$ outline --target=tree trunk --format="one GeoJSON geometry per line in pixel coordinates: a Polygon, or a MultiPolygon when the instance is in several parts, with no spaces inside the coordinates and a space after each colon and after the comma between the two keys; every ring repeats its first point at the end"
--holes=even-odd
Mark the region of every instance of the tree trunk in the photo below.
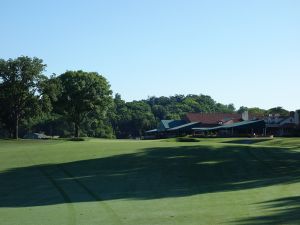
{"type": "Polygon", "coordinates": [[[53,139],[53,127],[51,123],[50,128],[50,134],[53,139]]]}
{"type": "Polygon", "coordinates": [[[15,135],[14,128],[15,127],[11,128],[13,127],[9,127],[9,138],[13,139],[15,135]]]}
{"type": "Polygon", "coordinates": [[[77,123],[75,123],[75,137],[78,138],[79,136],[79,124],[77,123]]]}
{"type": "Polygon", "coordinates": [[[14,136],[15,134],[15,139],[17,139],[18,141],[19,135],[19,116],[16,116],[15,125],[15,132],[14,136]]]}

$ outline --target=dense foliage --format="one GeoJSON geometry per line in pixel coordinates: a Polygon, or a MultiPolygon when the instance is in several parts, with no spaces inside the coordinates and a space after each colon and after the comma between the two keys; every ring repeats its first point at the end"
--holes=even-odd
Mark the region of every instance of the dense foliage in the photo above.
{"type": "Polygon", "coordinates": [[[122,99],[120,94],[116,94],[113,99],[109,83],[104,77],[95,72],[73,71],[68,71],[58,76],[46,77],[43,73],[46,67],[41,59],[22,56],[16,59],[0,60],[0,137],[18,137],[30,132],[43,132],[49,136],[72,137],[85,136],[111,138],[125,138],[140,137],[145,131],[154,128],[163,119],[181,119],[187,112],[204,112],[241,113],[247,110],[252,114],[260,116],[271,114],[289,115],[288,111],[280,107],[273,108],[268,110],[257,108],[242,107],[236,111],[233,104],[225,105],[217,102],[208,95],[176,95],[168,97],[163,96],[159,97],[152,96],[145,100],[126,102],[122,99]]]}
{"type": "Polygon", "coordinates": [[[75,132],[75,137],[79,137],[79,129],[81,124],[89,117],[91,123],[93,123],[92,119],[97,117],[101,118],[105,116],[107,110],[112,102],[111,97],[111,93],[110,87],[108,83],[105,78],[97,73],[93,72],[90,73],[81,71],[68,71],[57,78],[60,81],[61,89],[60,93],[58,95],[57,101],[54,102],[55,109],[69,121],[74,124],[75,132]]]}
{"type": "Polygon", "coordinates": [[[47,78],[42,73],[46,67],[41,59],[35,58],[32,59],[28,57],[23,56],[14,60],[10,59],[6,61],[2,59],[0,61],[0,112],[2,124],[9,131],[9,136],[18,138],[20,121],[34,116],[40,114],[42,110],[45,111],[49,109],[47,106],[49,98],[45,95],[42,84],[47,78]]]}

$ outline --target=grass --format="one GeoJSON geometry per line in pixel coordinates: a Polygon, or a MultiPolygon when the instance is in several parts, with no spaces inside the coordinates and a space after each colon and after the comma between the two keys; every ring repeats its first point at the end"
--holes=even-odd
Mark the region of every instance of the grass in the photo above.
{"type": "Polygon", "coordinates": [[[157,141],[101,140],[91,139],[81,142],[72,142],[65,140],[33,141],[0,141],[0,223],[5,225],[66,224],[112,224],[123,225],[183,224],[300,224],[300,138],[250,139],[212,139],[199,139],[195,142],[177,142],[176,139],[157,141]]]}

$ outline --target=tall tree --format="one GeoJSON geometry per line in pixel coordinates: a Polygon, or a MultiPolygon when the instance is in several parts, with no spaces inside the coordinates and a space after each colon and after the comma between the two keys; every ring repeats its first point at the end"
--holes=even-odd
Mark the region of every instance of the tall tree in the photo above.
{"type": "Polygon", "coordinates": [[[121,95],[117,93],[114,98],[113,110],[110,111],[109,116],[114,132],[117,138],[125,138],[129,136],[130,134],[130,129],[131,131],[129,124],[132,118],[125,101],[121,99],[121,95]]]}
{"type": "Polygon", "coordinates": [[[2,122],[9,131],[10,135],[18,139],[19,135],[19,127],[20,121],[29,115],[32,116],[39,112],[40,102],[42,95],[41,84],[48,78],[42,74],[46,66],[41,59],[35,58],[37,57],[31,58],[26,56],[22,56],[15,59],[7,59],[9,60],[0,59],[0,106],[1,110],[0,115],[2,122]]]}
{"type": "Polygon", "coordinates": [[[80,70],[78,71],[68,71],[58,77],[61,83],[62,91],[55,105],[57,110],[61,113],[70,121],[74,123],[75,127],[75,137],[79,137],[79,132],[80,126],[83,121],[89,113],[95,112],[99,115],[104,115],[112,101],[112,91],[110,90],[110,86],[106,79],[102,76],[95,72],[85,72],[80,70]]]}
{"type": "Polygon", "coordinates": [[[241,107],[237,110],[237,113],[241,114],[249,110],[248,107],[243,106],[239,106],[241,107]]]}
{"type": "Polygon", "coordinates": [[[165,119],[167,115],[167,110],[165,109],[166,108],[160,105],[155,105],[152,107],[152,111],[154,116],[157,120],[158,121],[165,119]]]}
{"type": "Polygon", "coordinates": [[[268,110],[267,111],[268,114],[278,114],[282,116],[287,116],[289,115],[289,111],[284,109],[284,108],[277,106],[279,107],[275,107],[268,110]]]}
{"type": "Polygon", "coordinates": [[[267,114],[266,110],[256,107],[251,107],[253,108],[248,108],[248,111],[250,115],[258,116],[259,117],[263,117],[267,114]]]}
{"type": "Polygon", "coordinates": [[[142,135],[146,130],[151,128],[156,125],[155,119],[150,107],[146,102],[142,101],[132,101],[134,102],[130,102],[126,103],[130,117],[129,126],[131,129],[130,133],[134,136],[142,136],[142,135]]]}

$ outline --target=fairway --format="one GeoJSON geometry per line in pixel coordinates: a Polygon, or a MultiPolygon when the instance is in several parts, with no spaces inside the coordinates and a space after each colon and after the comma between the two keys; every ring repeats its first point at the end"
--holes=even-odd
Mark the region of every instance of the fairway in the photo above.
{"type": "Polygon", "coordinates": [[[271,140],[249,139],[218,139],[198,139],[198,142],[177,142],[173,140],[142,141],[89,139],[83,142],[73,142],[64,140],[32,141],[26,140],[16,141],[0,140],[0,225],[42,225],[65,224],[90,225],[95,224],[112,225],[133,225],[184,224],[188,225],[209,224],[300,224],[300,138],[280,138],[271,140]]]}

